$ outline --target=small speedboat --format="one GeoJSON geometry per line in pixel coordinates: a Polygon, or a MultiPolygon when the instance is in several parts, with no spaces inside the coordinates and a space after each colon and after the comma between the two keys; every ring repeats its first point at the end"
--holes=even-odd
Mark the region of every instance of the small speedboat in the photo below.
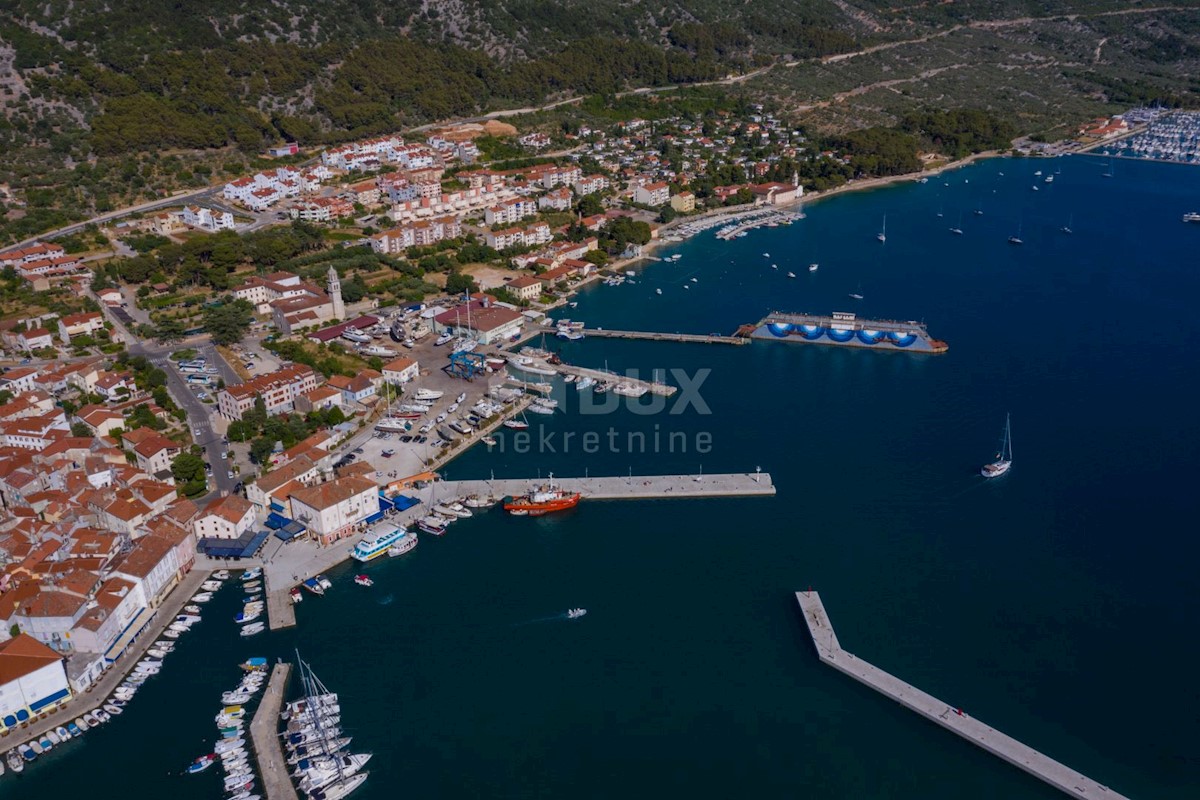
{"type": "Polygon", "coordinates": [[[194,774],[202,772],[212,766],[216,759],[215,754],[209,754],[198,758],[190,765],[186,769],[186,774],[194,774]]]}
{"type": "Polygon", "coordinates": [[[262,632],[265,628],[264,622],[253,622],[241,628],[240,636],[245,637],[252,636],[262,632]]]}
{"type": "Polygon", "coordinates": [[[587,614],[587,610],[582,608],[571,608],[567,613],[567,617],[570,619],[577,619],[587,614]]]}
{"type": "Polygon", "coordinates": [[[481,441],[485,444],[489,446],[493,446],[497,444],[497,440],[493,437],[489,435],[481,438],[481,441]]]}
{"type": "Polygon", "coordinates": [[[818,271],[819,264],[813,263],[808,266],[808,270],[810,273],[818,271]]]}
{"type": "Polygon", "coordinates": [[[82,732],[86,732],[90,727],[86,720],[81,716],[74,721],[74,723],[78,729],[82,732]]]}
{"type": "Polygon", "coordinates": [[[358,585],[366,587],[370,587],[373,586],[373,580],[368,576],[364,574],[359,574],[354,577],[354,582],[358,585]]]}
{"type": "Polygon", "coordinates": [[[205,592],[201,592],[193,596],[190,600],[194,603],[206,603],[212,599],[212,593],[205,592]]]}
{"type": "Polygon", "coordinates": [[[262,571],[261,567],[256,567],[244,572],[240,578],[244,581],[249,581],[258,578],[262,575],[262,571]]]}
{"type": "Polygon", "coordinates": [[[211,576],[212,579],[219,580],[223,581],[229,578],[230,574],[229,570],[222,569],[213,573],[211,576]]]}
{"type": "Polygon", "coordinates": [[[789,271],[787,274],[788,279],[789,278],[796,278],[796,276],[794,272],[789,271]]]}
{"type": "Polygon", "coordinates": [[[103,710],[108,714],[114,716],[120,715],[122,712],[121,708],[113,703],[107,703],[103,706],[103,710]]]}

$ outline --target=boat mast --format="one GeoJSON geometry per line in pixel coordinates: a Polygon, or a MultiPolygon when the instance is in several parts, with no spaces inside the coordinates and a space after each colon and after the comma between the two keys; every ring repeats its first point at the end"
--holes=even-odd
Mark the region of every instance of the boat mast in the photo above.
{"type": "Polygon", "coordinates": [[[1012,457],[1011,432],[1010,425],[1010,414],[1006,414],[1005,448],[1007,452],[1007,456],[1006,460],[1012,462],[1012,457]]]}

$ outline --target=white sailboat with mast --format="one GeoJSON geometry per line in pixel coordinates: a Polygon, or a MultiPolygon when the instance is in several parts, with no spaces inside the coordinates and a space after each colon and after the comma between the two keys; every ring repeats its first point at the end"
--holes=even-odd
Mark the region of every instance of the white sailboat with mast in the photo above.
{"type": "Polygon", "coordinates": [[[886,224],[887,218],[885,214],[883,217],[881,230],[876,236],[877,240],[882,243],[886,243],[886,224]]]}
{"type": "Polygon", "coordinates": [[[994,461],[984,465],[981,469],[981,474],[986,478],[994,478],[1006,474],[1012,466],[1012,452],[1010,426],[1010,416],[1006,415],[1005,429],[1001,447],[994,461]]]}

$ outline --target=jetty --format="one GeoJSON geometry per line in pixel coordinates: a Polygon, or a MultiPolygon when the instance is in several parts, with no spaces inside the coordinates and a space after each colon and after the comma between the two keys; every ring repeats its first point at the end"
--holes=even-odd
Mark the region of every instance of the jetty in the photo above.
{"type": "Polygon", "coordinates": [[[281,708],[291,668],[289,663],[279,663],[274,666],[264,695],[251,723],[250,730],[253,747],[267,800],[298,800],[298,796],[291,780],[278,733],[281,708]]]}
{"type": "MultiPolygon", "coordinates": [[[[564,490],[582,494],[584,501],[687,498],[775,496],[776,489],[768,472],[682,475],[554,478],[554,483],[564,490]]],[[[546,483],[545,479],[526,479],[443,481],[436,484],[438,497],[458,497],[470,495],[500,498],[506,496],[524,494],[533,484],[546,483]]]]}
{"type": "Polygon", "coordinates": [[[747,338],[735,336],[728,336],[717,334],[697,334],[597,329],[586,329],[584,333],[586,337],[599,338],[613,338],[713,344],[744,345],[749,343],[747,338]]]}
{"type": "Polygon", "coordinates": [[[810,591],[796,593],[796,597],[818,655],[821,661],[1011,764],[1076,798],[1103,798],[1107,800],[1125,800],[1124,796],[976,719],[960,709],[934,697],[842,649],[818,593],[810,591]]]}
{"type": "Polygon", "coordinates": [[[295,605],[291,598],[289,593],[291,586],[286,586],[279,588],[274,585],[275,581],[274,577],[264,571],[264,593],[266,597],[269,627],[272,631],[287,627],[293,627],[296,623],[295,605]]]}

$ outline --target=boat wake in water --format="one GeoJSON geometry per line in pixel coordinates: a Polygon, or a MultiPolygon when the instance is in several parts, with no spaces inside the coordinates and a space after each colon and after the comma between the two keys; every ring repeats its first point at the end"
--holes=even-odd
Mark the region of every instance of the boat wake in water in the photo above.
{"type": "Polygon", "coordinates": [[[377,599],[378,604],[383,605],[391,605],[394,601],[394,594],[388,594],[377,599]]]}
{"type": "Polygon", "coordinates": [[[531,625],[557,621],[562,621],[575,619],[587,613],[584,609],[569,609],[568,611],[550,616],[536,618],[512,624],[511,627],[521,627],[531,625]]]}

